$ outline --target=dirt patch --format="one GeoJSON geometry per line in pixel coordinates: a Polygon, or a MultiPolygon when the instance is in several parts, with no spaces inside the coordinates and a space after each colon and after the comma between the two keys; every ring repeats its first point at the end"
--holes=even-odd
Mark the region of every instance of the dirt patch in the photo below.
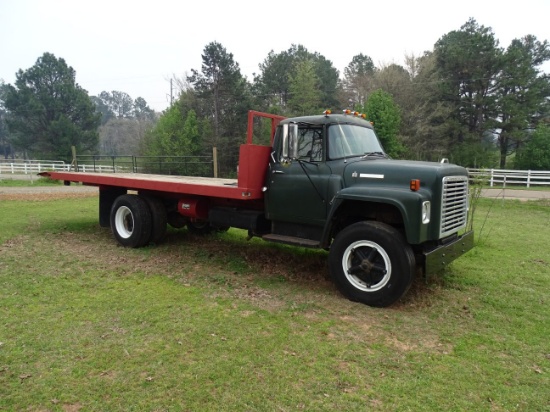
{"type": "Polygon", "coordinates": [[[46,186],[12,187],[0,187],[0,200],[25,201],[44,201],[67,198],[75,198],[92,197],[98,195],[98,188],[89,186],[76,185],[74,186],[46,186]]]}

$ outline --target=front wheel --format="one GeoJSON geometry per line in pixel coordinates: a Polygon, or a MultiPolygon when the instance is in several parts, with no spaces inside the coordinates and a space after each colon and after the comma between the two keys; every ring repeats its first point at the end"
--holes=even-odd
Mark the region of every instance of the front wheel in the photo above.
{"type": "Polygon", "coordinates": [[[400,299],[408,290],[414,278],[415,268],[415,262],[414,253],[401,234],[391,226],[378,222],[360,222],[351,225],[342,230],[336,237],[330,249],[329,260],[331,275],[339,291],[351,300],[377,307],[386,307],[400,299]]]}

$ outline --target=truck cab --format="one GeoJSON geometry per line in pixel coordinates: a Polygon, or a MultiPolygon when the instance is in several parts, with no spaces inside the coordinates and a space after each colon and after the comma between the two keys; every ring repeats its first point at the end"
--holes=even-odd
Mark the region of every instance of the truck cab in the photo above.
{"type": "Polygon", "coordinates": [[[274,137],[265,183],[265,217],[271,224],[270,233],[261,236],[267,240],[328,249],[332,276],[340,290],[349,298],[381,307],[406,292],[418,268],[425,274],[437,272],[473,246],[473,232],[464,233],[467,222],[468,200],[468,175],[466,169],[449,163],[419,162],[390,159],[382,147],[372,125],[357,113],[333,114],[326,111],[324,115],[286,119],[280,122],[274,137]],[[391,279],[400,271],[403,280],[391,279]]]}

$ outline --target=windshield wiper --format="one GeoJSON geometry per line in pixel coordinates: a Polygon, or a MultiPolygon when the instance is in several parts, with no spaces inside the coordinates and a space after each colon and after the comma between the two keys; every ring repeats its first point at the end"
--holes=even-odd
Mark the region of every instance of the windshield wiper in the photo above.
{"type": "Polygon", "coordinates": [[[362,157],[363,159],[369,157],[378,157],[387,158],[387,156],[385,153],[378,151],[376,152],[366,152],[362,157]]]}

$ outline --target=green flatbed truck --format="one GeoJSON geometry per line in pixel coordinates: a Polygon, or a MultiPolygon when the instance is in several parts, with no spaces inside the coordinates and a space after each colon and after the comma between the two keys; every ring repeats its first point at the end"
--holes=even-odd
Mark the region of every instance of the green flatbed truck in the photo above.
{"type": "Polygon", "coordinates": [[[176,228],[186,226],[195,233],[207,233],[215,229],[239,228],[247,230],[251,237],[303,247],[329,249],[329,265],[331,277],[341,293],[351,300],[378,307],[389,306],[405,295],[417,273],[436,273],[473,247],[473,232],[466,231],[468,211],[468,173],[463,167],[447,163],[392,160],[386,155],[371,124],[356,113],[333,114],[328,111],[321,115],[288,118],[254,111],[249,111],[247,141],[240,148],[238,176],[237,180],[121,173],[46,172],[41,174],[67,183],[76,182],[99,187],[99,221],[101,226],[110,227],[116,240],[124,246],[137,247],[161,241],[168,223],[176,228]],[[271,142],[269,146],[252,144],[253,122],[256,117],[271,119],[271,142]]]}

